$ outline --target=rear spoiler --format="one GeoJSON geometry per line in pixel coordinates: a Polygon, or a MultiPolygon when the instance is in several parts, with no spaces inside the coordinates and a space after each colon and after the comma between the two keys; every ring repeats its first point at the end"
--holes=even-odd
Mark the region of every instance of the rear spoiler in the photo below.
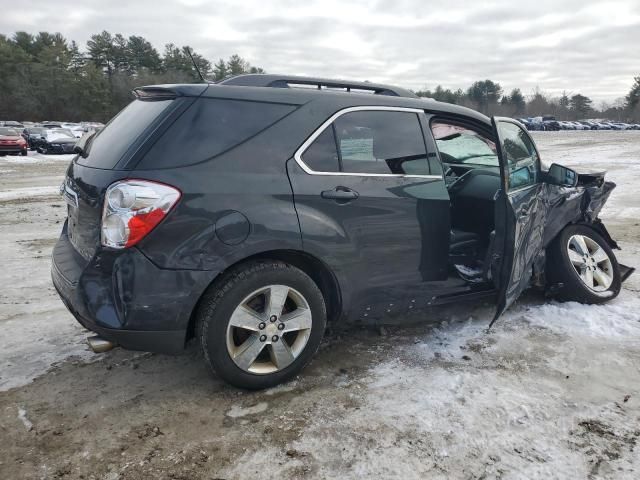
{"type": "Polygon", "coordinates": [[[205,83],[194,84],[156,85],[139,87],[132,90],[132,94],[139,100],[161,100],[174,99],[181,96],[194,97],[200,96],[208,87],[211,84],[205,83]]]}
{"type": "Polygon", "coordinates": [[[140,100],[154,100],[173,99],[178,96],[176,92],[172,90],[166,88],[154,87],[143,87],[139,88],[135,88],[132,92],[135,97],[140,100]]]}

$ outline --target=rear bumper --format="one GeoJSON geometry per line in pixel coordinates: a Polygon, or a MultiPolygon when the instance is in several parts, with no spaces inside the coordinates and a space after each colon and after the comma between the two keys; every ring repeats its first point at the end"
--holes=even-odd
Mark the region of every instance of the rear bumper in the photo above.
{"type": "Polygon", "coordinates": [[[82,326],[127,349],[165,353],[179,353],[184,349],[190,317],[201,295],[214,277],[213,272],[203,271],[165,270],[157,267],[135,248],[118,252],[102,251],[88,261],[76,251],[68,239],[66,225],[54,249],[51,270],[53,284],[65,305],[82,326]]]}

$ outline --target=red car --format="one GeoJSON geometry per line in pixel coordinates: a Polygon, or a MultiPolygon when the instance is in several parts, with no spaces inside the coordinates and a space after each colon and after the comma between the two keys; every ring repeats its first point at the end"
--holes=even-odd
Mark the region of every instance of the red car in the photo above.
{"type": "Polygon", "coordinates": [[[20,154],[26,157],[28,149],[28,145],[27,142],[16,129],[8,127],[0,127],[0,155],[11,154],[20,154]]]}

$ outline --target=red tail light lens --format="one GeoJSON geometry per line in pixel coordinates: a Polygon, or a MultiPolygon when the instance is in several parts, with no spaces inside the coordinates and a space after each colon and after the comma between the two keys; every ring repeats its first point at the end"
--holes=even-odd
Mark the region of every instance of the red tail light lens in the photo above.
{"type": "Polygon", "coordinates": [[[130,247],[136,244],[152,231],[164,218],[181,197],[180,191],[170,186],[149,181],[137,180],[127,180],[114,183],[106,191],[102,217],[101,242],[103,246],[120,249],[130,247]]]}

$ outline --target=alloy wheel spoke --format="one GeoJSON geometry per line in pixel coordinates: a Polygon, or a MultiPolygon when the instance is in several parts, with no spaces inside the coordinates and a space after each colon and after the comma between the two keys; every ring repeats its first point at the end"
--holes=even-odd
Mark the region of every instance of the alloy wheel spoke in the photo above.
{"type": "Polygon", "coordinates": [[[588,255],[589,251],[583,236],[581,235],[575,235],[572,239],[572,243],[577,250],[579,254],[584,255],[588,255]]]}
{"type": "Polygon", "coordinates": [[[229,322],[231,326],[252,331],[257,331],[259,330],[258,326],[260,322],[264,322],[264,318],[259,314],[253,310],[244,305],[240,305],[234,312],[229,322]]]}
{"type": "Polygon", "coordinates": [[[273,316],[280,317],[284,308],[285,303],[287,299],[289,291],[288,287],[280,285],[275,285],[269,288],[269,294],[268,303],[266,308],[267,318],[273,316]]]}
{"type": "Polygon", "coordinates": [[[570,249],[568,251],[568,255],[571,262],[574,266],[581,266],[585,263],[583,258],[577,251],[570,249]]]}
{"type": "Polygon", "coordinates": [[[609,258],[607,254],[603,248],[599,247],[598,248],[592,255],[592,256],[596,262],[597,263],[599,264],[605,261],[609,260],[609,258]]]}
{"type": "Polygon", "coordinates": [[[584,282],[588,287],[593,288],[594,284],[593,271],[588,268],[585,268],[583,272],[581,274],[581,278],[582,276],[584,282]]]}
{"type": "Polygon", "coordinates": [[[597,267],[593,272],[593,277],[600,287],[608,288],[612,282],[612,277],[608,273],[597,267]]]}
{"type": "Polygon", "coordinates": [[[280,332],[284,333],[308,329],[312,328],[312,318],[310,310],[305,308],[299,308],[294,311],[281,317],[281,322],[284,323],[284,329],[280,332]]]}
{"type": "Polygon", "coordinates": [[[271,359],[275,366],[280,370],[285,368],[293,362],[295,358],[289,347],[282,337],[279,341],[271,343],[270,348],[271,359]]]}
{"type": "Polygon", "coordinates": [[[254,332],[239,348],[239,352],[234,356],[235,363],[241,368],[245,370],[249,369],[265,346],[264,342],[260,341],[260,336],[254,332]]]}

